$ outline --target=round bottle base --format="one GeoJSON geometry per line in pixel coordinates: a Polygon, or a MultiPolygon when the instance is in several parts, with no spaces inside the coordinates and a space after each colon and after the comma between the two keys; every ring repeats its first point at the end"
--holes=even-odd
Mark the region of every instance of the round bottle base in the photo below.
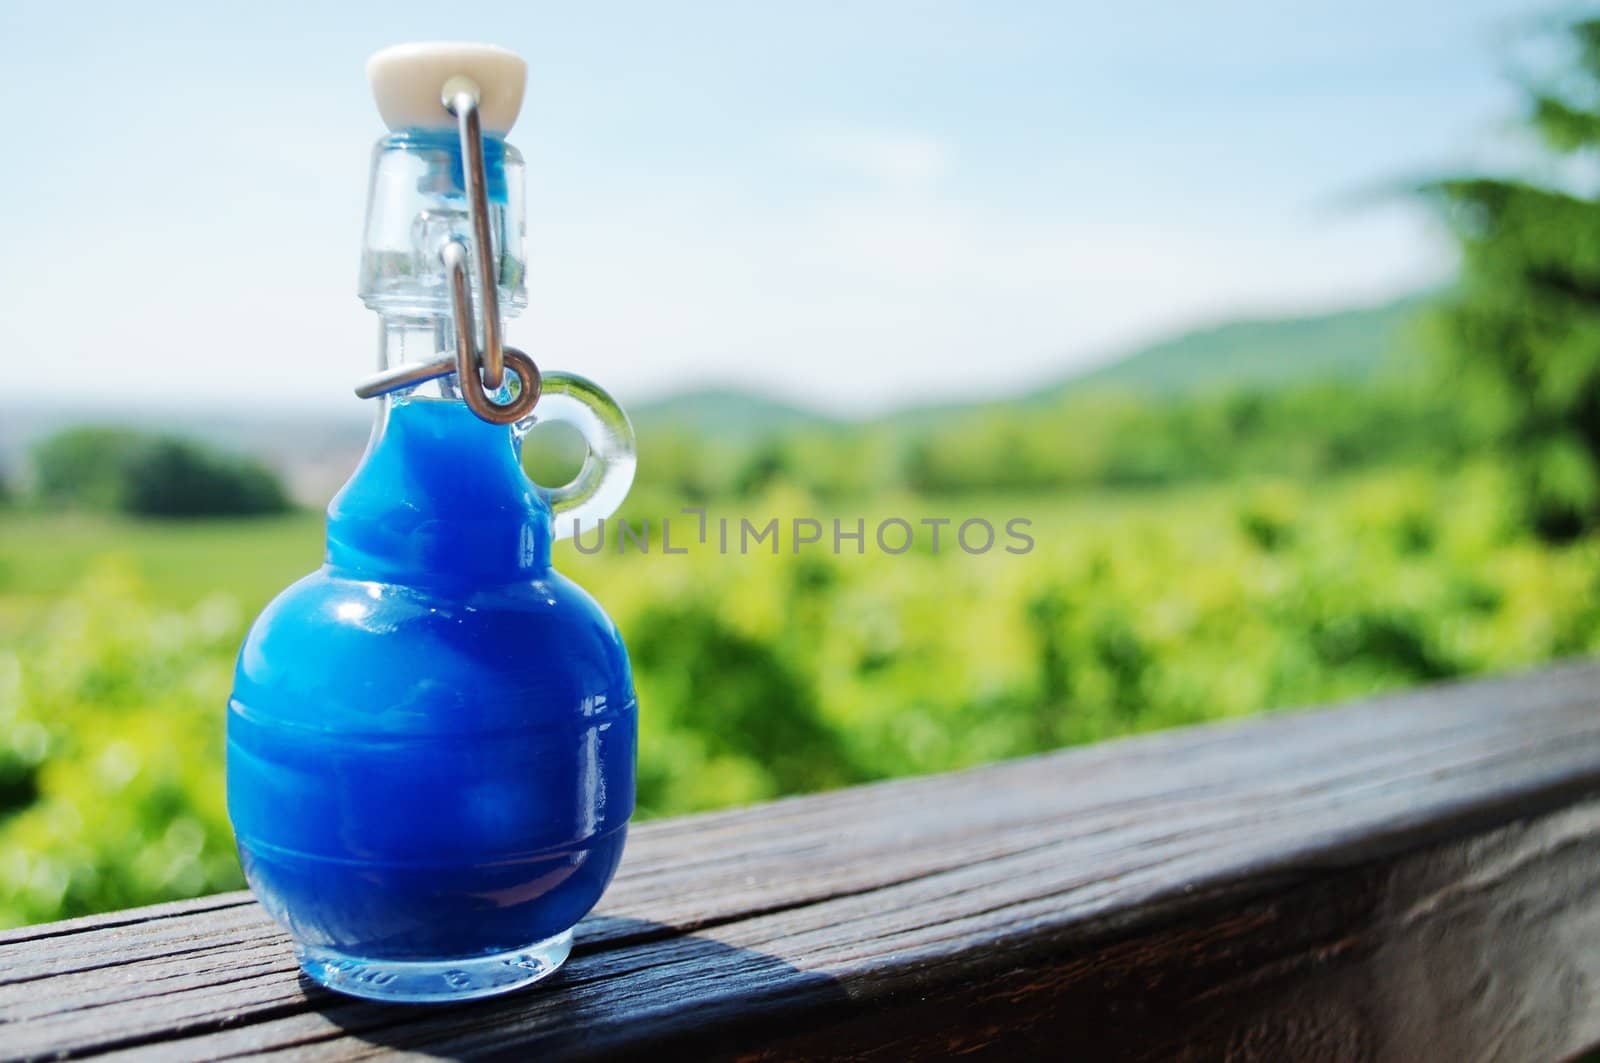
{"type": "Polygon", "coordinates": [[[555,972],[570,955],[573,934],[571,930],[517,950],[473,958],[432,961],[401,961],[358,957],[320,946],[297,946],[299,962],[307,977],[332,990],[365,999],[399,1003],[439,1003],[468,1000],[510,992],[543,979],[555,972]]]}

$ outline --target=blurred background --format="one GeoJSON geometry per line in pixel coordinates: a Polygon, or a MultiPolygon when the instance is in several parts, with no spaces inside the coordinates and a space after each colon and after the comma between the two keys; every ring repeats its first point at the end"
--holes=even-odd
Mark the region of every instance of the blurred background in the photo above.
{"type": "MultiPolygon", "coordinates": [[[[397,40],[448,38],[498,41],[530,60],[528,99],[513,138],[529,159],[530,306],[508,335],[543,364],[595,376],[631,408],[640,438],[640,476],[624,515],[654,521],[694,505],[716,518],[866,520],[866,550],[721,554],[712,542],[681,555],[555,552],[616,618],[633,653],[642,707],[641,812],[656,816],[965,765],[1148,730],[1338,699],[1595,651],[1600,632],[1600,10],[1463,2],[762,5],[348,4],[106,8],[12,1],[0,8],[0,78],[13,102],[0,204],[0,926],[45,920],[240,886],[223,805],[221,720],[243,629],[277,590],[320,563],[323,506],[361,457],[372,413],[349,389],[374,364],[374,322],[353,296],[369,145],[382,131],[361,73],[365,55],[397,40]],[[876,550],[869,530],[882,518],[1031,520],[1029,553],[876,550]]],[[[568,443],[534,435],[528,463],[548,483],[574,468],[568,443]]]]}

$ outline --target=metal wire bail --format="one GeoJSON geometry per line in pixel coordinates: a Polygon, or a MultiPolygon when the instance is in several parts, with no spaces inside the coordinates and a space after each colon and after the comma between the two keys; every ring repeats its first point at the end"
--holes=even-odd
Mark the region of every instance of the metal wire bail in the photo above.
{"type": "MultiPolygon", "coordinates": [[[[488,203],[486,168],[478,106],[480,91],[476,83],[467,77],[457,76],[447,80],[442,89],[441,100],[446,109],[456,117],[480,289],[480,322],[483,346],[478,355],[484,386],[493,391],[503,384],[503,357],[498,304],[498,271],[495,260],[488,203]]],[[[460,323],[464,311],[471,315],[470,288],[464,305],[460,297],[455,300],[458,336],[463,334],[460,323]]],[[[464,334],[470,337],[475,334],[469,328],[464,334]]]]}
{"type": "Polygon", "coordinates": [[[376,397],[456,373],[464,402],[479,418],[493,423],[508,424],[527,418],[540,397],[541,379],[536,365],[523,351],[503,345],[500,329],[498,281],[489,210],[486,169],[479,109],[479,86],[468,77],[458,76],[446,80],[441,92],[441,103],[457,120],[466,197],[472,233],[472,248],[461,237],[451,237],[439,251],[450,289],[456,337],[455,352],[430,362],[396,367],[366,378],[355,390],[360,398],[376,397]],[[504,385],[507,366],[518,379],[512,399],[501,404],[489,396],[504,385]],[[476,262],[480,303],[475,314],[472,301],[471,262],[476,262]]]}

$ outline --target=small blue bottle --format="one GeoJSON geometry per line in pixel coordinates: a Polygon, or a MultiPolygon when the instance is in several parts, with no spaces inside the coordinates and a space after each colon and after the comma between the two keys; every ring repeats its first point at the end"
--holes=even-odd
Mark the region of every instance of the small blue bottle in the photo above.
{"type": "MultiPolygon", "coordinates": [[[[531,416],[508,425],[485,419],[462,397],[469,380],[436,374],[381,397],[373,439],[360,467],[328,508],[326,564],[280,594],[256,620],[241,649],[228,714],[228,805],[246,878],[263,905],[292,934],[305,974],[330,988],[371,999],[424,1002],[466,999],[508,991],[550,975],[569,955],[574,925],[593,907],[618,866],[634,801],[636,704],[627,654],[616,628],[590,596],[550,567],[551,541],[616,509],[633,478],[632,434],[624,415],[601,389],[577,376],[547,373],[531,416]],[[575,483],[551,490],[529,482],[519,463],[519,441],[532,422],[569,422],[585,435],[591,453],[575,483]]],[[[520,103],[521,61],[495,48],[429,45],[380,52],[368,67],[384,113],[418,111],[375,147],[361,280],[362,299],[382,317],[382,367],[391,379],[452,358],[460,332],[443,247],[475,239],[469,161],[447,111],[428,112],[415,85],[466,76],[483,101],[482,165],[499,305],[513,311],[525,305],[521,157],[502,140],[509,80],[520,103]]],[[[509,372],[497,402],[530,384],[509,372]]]]}

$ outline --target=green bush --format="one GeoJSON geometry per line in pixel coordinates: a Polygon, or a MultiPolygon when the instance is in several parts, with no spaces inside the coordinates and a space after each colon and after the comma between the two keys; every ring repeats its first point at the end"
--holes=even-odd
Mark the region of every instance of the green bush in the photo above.
{"type": "Polygon", "coordinates": [[[43,504],[164,517],[248,515],[282,512],[289,508],[288,497],[277,477],[259,461],[219,453],[188,440],[113,428],[75,428],[58,433],[41,443],[34,451],[36,493],[43,504]]]}
{"type": "Polygon", "coordinates": [[[219,597],[180,611],[149,606],[126,571],[113,565],[93,568],[73,592],[29,614],[27,624],[0,640],[0,880],[0,923],[18,924],[136,905],[156,898],[193,896],[240,886],[221,790],[222,716],[232,656],[244,622],[237,608],[219,597]]]}
{"type": "Polygon", "coordinates": [[[285,511],[289,501],[279,480],[259,462],[212,453],[192,443],[172,438],[157,438],[131,450],[124,466],[121,505],[126,512],[147,516],[176,517],[265,514],[285,511]]]}

